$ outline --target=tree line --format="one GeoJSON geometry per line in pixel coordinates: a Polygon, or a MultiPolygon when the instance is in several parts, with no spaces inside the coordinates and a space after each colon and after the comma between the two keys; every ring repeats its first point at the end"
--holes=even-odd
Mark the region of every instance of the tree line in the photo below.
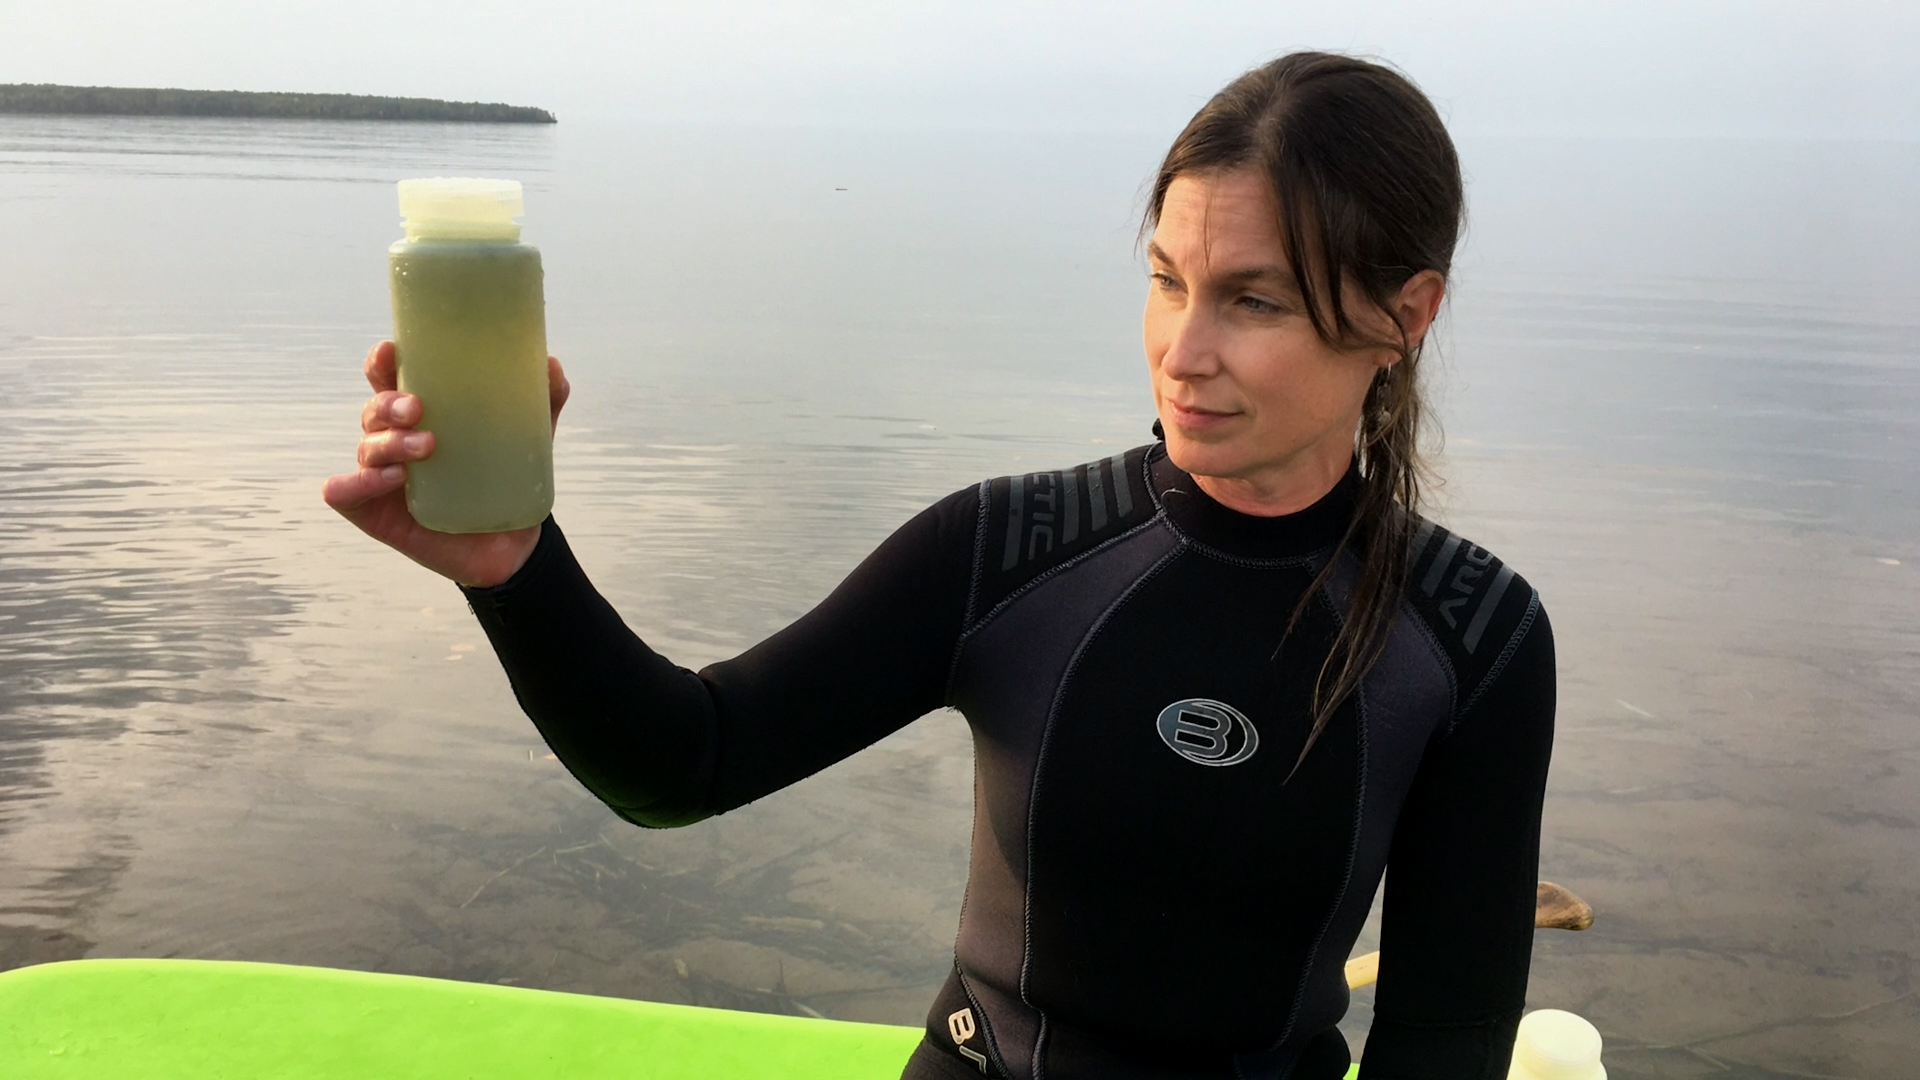
{"type": "Polygon", "coordinates": [[[554,114],[539,108],[492,103],[443,101],[438,99],[336,94],[190,90],[151,88],[84,87],[45,84],[0,84],[0,113],[23,114],[169,116],[521,123],[556,123],[554,114]]]}

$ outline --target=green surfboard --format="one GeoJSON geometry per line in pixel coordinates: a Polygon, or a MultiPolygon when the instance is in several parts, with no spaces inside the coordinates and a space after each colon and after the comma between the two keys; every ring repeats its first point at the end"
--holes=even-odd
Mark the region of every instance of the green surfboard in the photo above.
{"type": "Polygon", "coordinates": [[[896,1080],[922,1034],[921,1029],[728,1011],[415,977],[253,963],[176,960],[82,960],[0,972],[0,1076],[12,1080],[244,1080],[497,1080],[723,1080],[782,1077],[798,1080],[896,1080]]]}
{"type": "Polygon", "coordinates": [[[103,959],[46,964],[0,973],[0,1077],[10,1080],[578,1080],[895,1080],[923,1034],[922,1029],[740,1012],[396,975],[229,961],[103,959]]]}

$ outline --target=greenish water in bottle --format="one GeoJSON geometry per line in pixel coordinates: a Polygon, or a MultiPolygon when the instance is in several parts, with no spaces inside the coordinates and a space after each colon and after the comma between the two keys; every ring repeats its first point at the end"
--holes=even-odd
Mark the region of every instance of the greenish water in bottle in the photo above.
{"type": "Polygon", "coordinates": [[[505,531],[538,524],[551,510],[554,488],[541,255],[536,248],[519,242],[520,184],[508,181],[418,180],[401,183],[401,204],[409,237],[388,249],[399,390],[418,396],[424,411],[418,426],[436,436],[432,457],[408,466],[406,502],[414,518],[427,528],[452,534],[505,531]]]}

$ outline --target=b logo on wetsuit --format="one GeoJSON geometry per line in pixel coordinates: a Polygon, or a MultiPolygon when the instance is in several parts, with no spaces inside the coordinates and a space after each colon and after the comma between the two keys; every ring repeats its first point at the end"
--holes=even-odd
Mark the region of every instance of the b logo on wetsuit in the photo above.
{"type": "Polygon", "coordinates": [[[959,1053],[976,1065],[980,1072],[984,1074],[988,1072],[988,1061],[986,1056],[964,1045],[976,1034],[977,1028],[971,1008],[964,1008],[951,1014],[948,1018],[948,1029],[959,1053]]]}
{"type": "Polygon", "coordinates": [[[1226,766],[1240,763],[1251,757],[1258,748],[1258,733],[1247,717],[1225,703],[1207,699],[1183,699],[1166,706],[1157,717],[1157,729],[1163,741],[1180,756],[1195,763],[1208,766],[1226,766]]]}

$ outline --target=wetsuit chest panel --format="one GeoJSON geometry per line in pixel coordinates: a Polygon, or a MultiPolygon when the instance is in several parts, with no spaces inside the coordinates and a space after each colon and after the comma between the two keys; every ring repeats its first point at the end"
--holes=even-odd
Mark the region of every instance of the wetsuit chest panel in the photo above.
{"type": "Polygon", "coordinates": [[[1166,528],[1140,528],[1089,554],[1060,573],[1042,578],[969,636],[959,651],[950,699],[973,726],[976,758],[976,806],[968,888],[957,948],[963,967],[1009,994],[1018,993],[1023,955],[1030,799],[1049,709],[1081,643],[1130,589],[1173,551],[1178,541],[1166,528]]]}
{"type": "Polygon", "coordinates": [[[1291,782],[1286,782],[1306,737],[1311,688],[1333,625],[1318,608],[1275,659],[1286,621],[1310,576],[1309,569],[1247,569],[1189,552],[1178,557],[1117,607],[1085,647],[1058,696],[1039,767],[1032,806],[1027,999],[1061,1023],[1111,1028],[1117,1020],[1147,1044],[1255,1048],[1280,1037],[1315,945],[1340,899],[1352,851],[1364,761],[1362,737],[1352,707],[1337,715],[1291,782]]]}

